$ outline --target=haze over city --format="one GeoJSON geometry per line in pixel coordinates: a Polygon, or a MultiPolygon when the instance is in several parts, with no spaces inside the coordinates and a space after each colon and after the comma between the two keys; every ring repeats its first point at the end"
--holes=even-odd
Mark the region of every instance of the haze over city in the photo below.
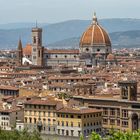
{"type": "Polygon", "coordinates": [[[38,22],[52,23],[57,22],[74,19],[91,19],[91,15],[92,16],[94,11],[98,12],[99,18],[133,18],[140,18],[139,12],[138,11],[140,7],[140,1],[138,0],[106,0],[104,3],[104,0],[0,0],[0,6],[1,4],[0,13],[0,24],[6,23],[17,22],[33,22],[37,20],[38,20],[38,22]]]}

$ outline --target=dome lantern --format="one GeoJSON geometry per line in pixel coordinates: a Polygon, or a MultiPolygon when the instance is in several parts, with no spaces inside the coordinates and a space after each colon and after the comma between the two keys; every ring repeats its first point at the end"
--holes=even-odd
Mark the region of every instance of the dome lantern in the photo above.
{"type": "Polygon", "coordinates": [[[96,12],[94,12],[93,20],[93,24],[98,24],[98,21],[96,16],[96,12]]]}

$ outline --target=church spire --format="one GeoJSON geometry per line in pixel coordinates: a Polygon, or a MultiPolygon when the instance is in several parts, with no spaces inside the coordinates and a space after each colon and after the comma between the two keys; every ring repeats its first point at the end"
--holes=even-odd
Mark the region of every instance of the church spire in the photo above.
{"type": "Polygon", "coordinates": [[[18,50],[22,50],[22,45],[21,38],[19,38],[18,46],[18,50]]]}
{"type": "Polygon", "coordinates": [[[98,24],[98,21],[96,16],[96,12],[94,12],[93,20],[93,24],[98,24]]]}
{"type": "Polygon", "coordinates": [[[17,56],[17,60],[19,65],[22,65],[22,59],[23,55],[22,44],[20,37],[19,39],[18,45],[17,56]]]}

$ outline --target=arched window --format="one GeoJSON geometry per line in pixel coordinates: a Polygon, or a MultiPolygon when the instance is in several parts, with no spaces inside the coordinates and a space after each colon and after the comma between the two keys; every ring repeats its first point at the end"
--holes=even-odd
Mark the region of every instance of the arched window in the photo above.
{"type": "Polygon", "coordinates": [[[38,57],[40,57],[40,49],[38,52],[38,57]]]}
{"type": "Polygon", "coordinates": [[[36,37],[33,37],[33,43],[36,43],[36,37]]]}

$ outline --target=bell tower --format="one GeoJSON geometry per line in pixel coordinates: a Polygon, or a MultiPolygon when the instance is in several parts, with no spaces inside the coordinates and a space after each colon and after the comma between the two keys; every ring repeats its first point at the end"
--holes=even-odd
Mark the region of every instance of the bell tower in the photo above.
{"type": "Polygon", "coordinates": [[[20,65],[21,67],[22,63],[23,52],[21,39],[19,39],[18,47],[17,54],[18,65],[20,65]]]}
{"type": "Polygon", "coordinates": [[[135,81],[121,81],[117,84],[119,85],[121,89],[120,98],[124,100],[135,101],[137,101],[137,82],[135,81]]]}
{"type": "Polygon", "coordinates": [[[42,45],[42,28],[38,28],[37,26],[34,28],[32,28],[32,61],[33,65],[42,66],[44,65],[43,58],[44,51],[44,47],[42,45]]]}

